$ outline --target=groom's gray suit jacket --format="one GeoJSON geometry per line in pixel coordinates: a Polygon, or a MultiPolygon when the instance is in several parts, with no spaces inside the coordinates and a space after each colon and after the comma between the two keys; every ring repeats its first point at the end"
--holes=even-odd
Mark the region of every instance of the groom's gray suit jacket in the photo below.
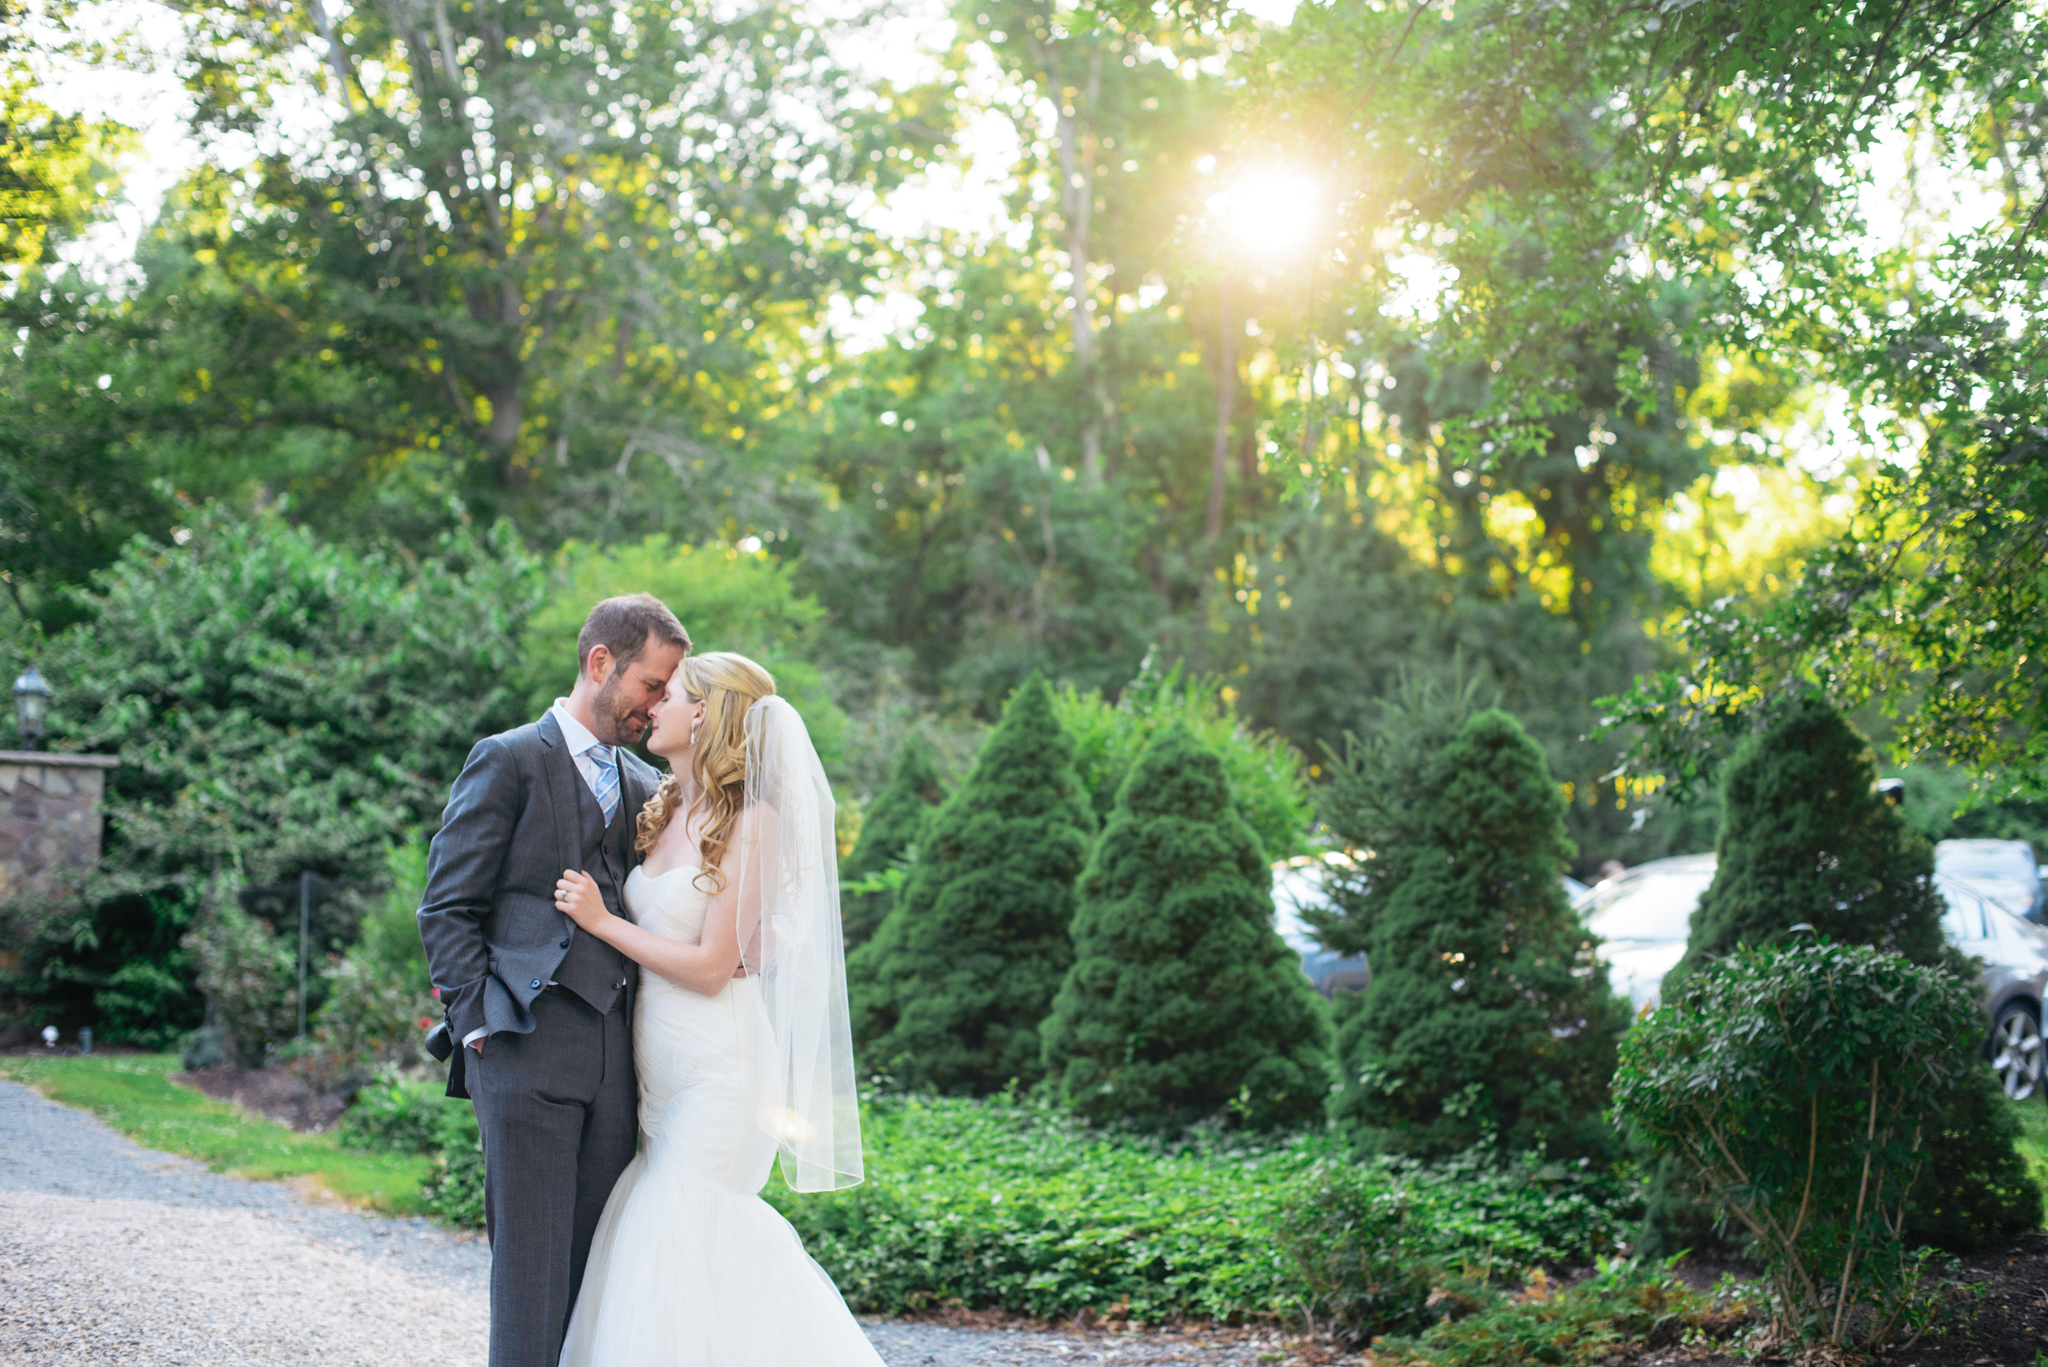
{"type": "MultiPolygon", "coordinates": [[[[575,764],[553,715],[481,741],[475,746],[452,790],[442,829],[431,843],[427,887],[417,915],[432,975],[456,1043],[480,1028],[492,1033],[534,1031],[533,1001],[552,982],[607,1014],[636,970],[618,951],[578,929],[554,904],[554,886],[564,869],[586,869],[594,875],[612,912],[623,915],[623,881],[637,856],[631,848],[634,819],[660,782],[653,768],[619,749],[622,807],[608,830],[575,764]]],[[[461,1096],[459,1070],[450,1088],[461,1096]]]]}

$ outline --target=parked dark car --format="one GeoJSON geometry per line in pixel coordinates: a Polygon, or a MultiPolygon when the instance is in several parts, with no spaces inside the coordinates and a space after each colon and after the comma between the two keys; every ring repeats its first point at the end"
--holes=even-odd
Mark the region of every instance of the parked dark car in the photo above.
{"type": "MultiPolygon", "coordinates": [[[[1986,990],[1990,1030],[1983,1049],[2007,1094],[2017,1100],[2048,1091],[2044,1086],[2043,1002],[2048,996],[2048,932],[1964,880],[1938,871],[1934,881],[1946,904],[1943,925],[1946,938],[1980,963],[1986,990]]],[[[1684,954],[1692,911],[1714,878],[1716,855],[1700,854],[1651,861],[1595,885],[1578,904],[1588,929],[1603,939],[1599,952],[1616,990],[1628,994],[1639,1013],[1655,1007],[1663,978],[1684,954]]],[[[2023,844],[2023,842],[1970,842],[1945,844],[2023,844]]]]}

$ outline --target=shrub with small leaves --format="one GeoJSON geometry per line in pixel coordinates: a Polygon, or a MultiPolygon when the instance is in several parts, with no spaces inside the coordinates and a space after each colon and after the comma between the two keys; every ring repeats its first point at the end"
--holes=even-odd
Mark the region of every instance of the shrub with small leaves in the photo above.
{"type": "Polygon", "coordinates": [[[198,964],[198,981],[211,1006],[219,1030],[234,1060],[244,1067],[262,1066],[269,1047],[291,1040],[296,1031],[296,952],[266,923],[246,915],[239,904],[236,884],[229,878],[216,879],[208,897],[208,908],[182,944],[198,964]]]}
{"type": "Polygon", "coordinates": [[[1696,971],[1681,998],[1655,1011],[1623,1040],[1613,1108],[1661,1153],[1675,1156],[1705,1183],[1724,1215],[1753,1238],[1776,1295],[1776,1336],[1836,1356],[1883,1340],[1912,1301],[1916,1265],[1901,1234],[1911,1194],[1949,1096],[1975,1068],[1983,1018],[1967,987],[1947,972],[1874,947],[1821,944],[1739,950],[1696,971]]]}

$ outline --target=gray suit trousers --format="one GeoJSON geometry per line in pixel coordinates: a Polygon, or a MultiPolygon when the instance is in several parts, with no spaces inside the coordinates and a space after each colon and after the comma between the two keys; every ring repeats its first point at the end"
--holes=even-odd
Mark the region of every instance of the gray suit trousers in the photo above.
{"type": "Polygon", "coordinates": [[[490,1367],[556,1367],[599,1217],[618,1177],[634,1156],[637,1139],[637,1104],[632,1048],[630,995],[604,1016],[568,991],[551,988],[533,999],[534,1030],[496,1033],[466,1059],[466,1079],[482,1133],[486,1164],[486,1223],[492,1249],[490,1367]]]}

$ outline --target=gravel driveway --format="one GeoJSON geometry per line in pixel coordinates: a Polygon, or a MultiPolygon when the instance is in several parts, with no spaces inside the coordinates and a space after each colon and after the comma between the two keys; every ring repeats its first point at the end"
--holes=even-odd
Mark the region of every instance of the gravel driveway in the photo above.
{"type": "MultiPolygon", "coordinates": [[[[89,1115],[47,1101],[21,1085],[0,1081],[0,1363],[10,1367],[296,1367],[467,1367],[484,1362],[488,1247],[419,1219],[369,1215],[320,1203],[286,1183],[255,1182],[210,1173],[198,1163],[141,1148],[89,1115]]],[[[1150,1364],[1196,1362],[1232,1367],[1279,1363],[1291,1356],[1275,1337],[1238,1331],[1089,1334],[878,1321],[867,1332],[891,1367],[1046,1367],[1058,1363],[1150,1364]]]]}

